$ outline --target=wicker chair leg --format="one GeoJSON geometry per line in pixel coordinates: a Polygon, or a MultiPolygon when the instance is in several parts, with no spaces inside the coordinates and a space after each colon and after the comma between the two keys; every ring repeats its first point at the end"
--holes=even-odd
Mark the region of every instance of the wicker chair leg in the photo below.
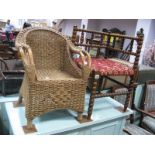
{"type": "Polygon", "coordinates": [[[23,129],[26,134],[31,133],[37,132],[36,127],[35,129],[35,125],[32,124],[32,120],[28,119],[27,120],[27,126],[23,126],[23,129]]]}
{"type": "Polygon", "coordinates": [[[83,118],[82,112],[78,112],[77,120],[80,122],[82,122],[83,118]]]}
{"type": "Polygon", "coordinates": [[[29,120],[28,118],[27,122],[27,126],[28,128],[32,128],[33,127],[32,120],[29,120]]]}
{"type": "Polygon", "coordinates": [[[21,94],[20,93],[18,100],[19,101],[13,102],[14,107],[18,107],[23,106],[22,102],[22,98],[23,98],[21,94]]]}

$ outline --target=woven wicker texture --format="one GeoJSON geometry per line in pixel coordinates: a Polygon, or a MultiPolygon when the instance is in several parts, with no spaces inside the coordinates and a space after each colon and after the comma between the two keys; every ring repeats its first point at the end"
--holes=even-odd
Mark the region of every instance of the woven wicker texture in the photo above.
{"type": "MultiPolygon", "coordinates": [[[[90,66],[86,65],[81,69],[73,62],[70,55],[71,49],[75,49],[70,41],[70,40],[61,34],[50,28],[27,28],[20,32],[16,40],[16,45],[21,52],[22,58],[24,62],[25,70],[25,75],[22,86],[20,92],[21,96],[23,97],[26,110],[26,117],[28,121],[28,126],[30,126],[34,118],[48,112],[52,110],[63,109],[71,109],[77,111],[80,115],[84,109],[84,101],[87,79],[89,76],[90,70],[90,66]]],[[[81,52],[76,49],[76,52],[81,52]]],[[[86,63],[90,65],[90,62],[86,63]]]]}

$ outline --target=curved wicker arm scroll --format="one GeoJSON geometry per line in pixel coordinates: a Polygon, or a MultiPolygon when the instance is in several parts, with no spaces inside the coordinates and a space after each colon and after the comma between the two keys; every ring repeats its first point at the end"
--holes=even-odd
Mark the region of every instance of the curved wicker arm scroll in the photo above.
{"type": "Polygon", "coordinates": [[[31,49],[28,45],[24,44],[21,44],[21,46],[19,46],[19,51],[24,62],[25,63],[28,65],[29,64],[34,65],[34,62],[32,53],[31,49]]]}
{"type": "Polygon", "coordinates": [[[82,61],[82,67],[81,65],[82,69],[82,73],[83,79],[87,80],[90,74],[91,70],[91,58],[88,52],[84,51],[81,49],[76,47],[71,43],[69,44],[70,50],[71,52],[79,54],[82,61]]]}
{"type": "Polygon", "coordinates": [[[24,63],[25,69],[28,75],[28,77],[30,81],[34,81],[36,78],[36,72],[34,62],[32,53],[31,49],[28,45],[22,44],[20,44],[22,45],[18,47],[20,53],[23,61],[24,63]]]}

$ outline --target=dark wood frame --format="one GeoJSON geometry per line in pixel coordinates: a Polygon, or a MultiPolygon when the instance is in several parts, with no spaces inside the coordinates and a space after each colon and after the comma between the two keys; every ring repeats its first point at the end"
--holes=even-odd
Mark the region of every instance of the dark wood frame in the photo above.
{"type": "Polygon", "coordinates": [[[140,122],[140,126],[144,128],[145,128],[145,125],[144,127],[142,122],[144,117],[147,116],[148,116],[155,119],[155,110],[151,111],[146,111],[145,106],[146,97],[147,91],[147,86],[153,84],[155,84],[155,80],[149,80],[151,81],[146,81],[144,85],[144,89],[142,99],[141,101],[140,108],[139,108],[134,105],[134,109],[139,112],[141,113],[140,122]]]}
{"type": "Polygon", "coordinates": [[[18,52],[16,48],[14,47],[9,47],[9,45],[5,44],[0,44],[0,57],[5,60],[16,59],[18,59],[18,52]]]}
{"type": "MultiPolygon", "coordinates": [[[[130,56],[135,56],[135,60],[133,65],[134,75],[130,76],[130,81],[128,85],[126,85],[118,81],[114,80],[107,76],[101,75],[98,73],[92,70],[92,74],[91,72],[92,78],[92,87],[90,97],[88,112],[87,119],[91,121],[91,117],[93,110],[95,98],[110,96],[112,97],[116,95],[127,95],[126,100],[123,111],[125,112],[126,111],[130,101],[130,99],[132,96],[136,88],[136,82],[138,71],[138,64],[142,46],[143,42],[144,34],[143,35],[143,31],[142,27],[138,33],[137,31],[137,36],[135,37],[133,37],[125,35],[103,32],[93,31],[84,29],[80,29],[76,26],[74,26],[73,29],[72,38],[72,42],[75,44],[73,45],[85,47],[86,51],[88,47],[95,47],[101,49],[101,48],[105,48],[106,49],[106,53],[105,58],[108,58],[108,50],[110,50],[117,51],[130,56]],[[97,93],[96,89],[97,91],[97,85],[98,79],[100,82],[98,83],[101,83],[103,79],[103,78],[107,78],[128,89],[128,92],[120,93],[101,93],[100,87],[97,93]],[[136,52],[115,48],[111,46],[110,45],[110,36],[122,38],[125,40],[125,39],[129,39],[132,41],[132,45],[135,40],[137,43],[137,48],[136,52]],[[87,44],[88,42],[85,43],[84,34],[85,36],[88,32],[91,36],[91,39],[93,39],[95,35],[100,35],[101,37],[100,44],[97,44],[93,42],[91,44],[87,44]],[[102,40],[104,35],[105,35],[108,37],[107,42],[103,44],[103,40],[102,40]],[[77,36],[79,36],[78,42],[77,40],[77,36]],[[80,33],[81,35],[78,34],[80,33]]],[[[98,57],[100,53],[98,53],[97,56],[98,57]]]]}
{"type": "MultiPolygon", "coordinates": [[[[5,96],[9,93],[6,93],[9,91],[6,89],[9,85],[9,87],[12,87],[11,89],[13,89],[13,87],[12,85],[14,85],[15,88],[14,89],[15,91],[16,89],[16,91],[12,93],[16,93],[18,92],[20,87],[21,87],[21,85],[23,78],[24,74],[24,70],[11,70],[13,71],[9,70],[5,70],[7,71],[0,71],[1,77],[1,88],[2,86],[1,90],[2,89],[1,91],[3,96],[5,96]],[[13,76],[11,77],[6,77],[8,76],[13,76]],[[16,82],[16,85],[13,83],[16,82]],[[10,86],[10,82],[12,83],[10,86]]],[[[10,88],[9,90],[10,92],[10,88]]]]}
{"type": "Polygon", "coordinates": [[[0,71],[4,71],[9,70],[9,68],[6,62],[0,57],[0,71]]]}

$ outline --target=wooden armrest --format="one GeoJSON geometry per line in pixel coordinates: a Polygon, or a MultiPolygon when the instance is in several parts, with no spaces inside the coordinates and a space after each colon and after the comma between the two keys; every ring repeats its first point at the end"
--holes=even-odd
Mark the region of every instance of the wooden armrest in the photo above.
{"type": "Polygon", "coordinates": [[[137,111],[146,115],[152,118],[155,118],[155,116],[151,114],[150,113],[140,109],[139,108],[135,108],[136,110],[137,111]]]}

